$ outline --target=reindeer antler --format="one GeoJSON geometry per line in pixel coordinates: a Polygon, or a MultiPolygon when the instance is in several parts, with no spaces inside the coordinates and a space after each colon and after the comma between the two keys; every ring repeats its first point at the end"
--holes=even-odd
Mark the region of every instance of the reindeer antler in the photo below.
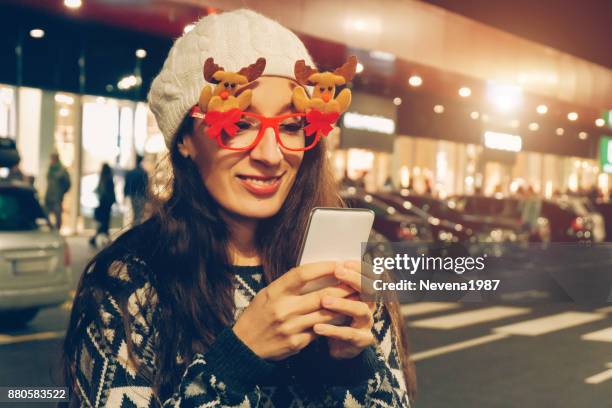
{"type": "Polygon", "coordinates": [[[303,85],[308,85],[308,79],[311,75],[319,72],[318,70],[311,67],[306,64],[304,60],[298,60],[294,66],[294,72],[297,82],[303,85]]]}
{"type": "Polygon", "coordinates": [[[334,74],[344,77],[347,82],[351,81],[354,76],[356,72],[357,60],[356,56],[350,56],[346,63],[345,63],[334,71],[334,74]]]}
{"type": "Polygon", "coordinates": [[[242,68],[237,74],[243,75],[247,77],[248,82],[251,82],[261,76],[266,66],[266,62],[265,58],[259,57],[256,62],[252,64],[247,67],[242,68]]]}
{"type": "Polygon", "coordinates": [[[214,63],[214,59],[210,56],[205,62],[203,69],[204,77],[207,82],[212,83],[216,83],[220,82],[213,78],[213,76],[216,72],[220,71],[224,71],[224,68],[214,63]]]}

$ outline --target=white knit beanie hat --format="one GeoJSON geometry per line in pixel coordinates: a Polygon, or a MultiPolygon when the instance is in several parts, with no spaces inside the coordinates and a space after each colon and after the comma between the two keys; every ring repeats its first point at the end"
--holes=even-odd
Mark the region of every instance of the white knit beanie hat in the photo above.
{"type": "Polygon", "coordinates": [[[234,72],[255,62],[260,56],[266,59],[264,75],[275,75],[295,79],[294,66],[296,61],[302,59],[310,66],[315,66],[303,43],[295,34],[275,21],[248,9],[241,9],[234,11],[209,15],[201,19],[192,30],[176,40],[170,51],[161,71],[153,81],[148,97],[150,107],[164,136],[166,145],[170,149],[176,132],[187,113],[197,103],[200,93],[206,82],[203,76],[204,61],[210,57],[227,71],[234,72]]]}

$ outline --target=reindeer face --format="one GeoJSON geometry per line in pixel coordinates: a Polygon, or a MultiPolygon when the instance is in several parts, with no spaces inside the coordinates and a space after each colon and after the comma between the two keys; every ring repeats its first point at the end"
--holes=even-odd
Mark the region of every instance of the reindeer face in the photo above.
{"type": "Polygon", "coordinates": [[[264,58],[259,58],[255,63],[243,68],[238,72],[226,72],[223,68],[215,63],[213,57],[206,59],[203,69],[204,77],[207,82],[216,84],[213,95],[222,97],[222,99],[226,99],[230,96],[235,94],[239,86],[244,85],[257,79],[264,71],[266,62],[264,58]]]}
{"type": "Polygon", "coordinates": [[[233,72],[217,71],[213,76],[213,78],[217,84],[213,93],[215,95],[224,95],[229,96],[235,94],[239,86],[244,85],[248,83],[248,79],[244,76],[233,72]]]}
{"type": "Polygon", "coordinates": [[[319,72],[318,70],[307,65],[304,60],[297,60],[294,67],[294,72],[297,82],[303,85],[310,85],[314,87],[312,98],[319,98],[327,102],[334,98],[336,86],[343,85],[352,79],[355,74],[357,60],[355,56],[350,56],[347,62],[333,72],[319,72]]]}
{"type": "Polygon", "coordinates": [[[309,76],[308,79],[309,83],[314,86],[314,89],[312,97],[321,98],[325,102],[327,102],[334,98],[336,86],[344,84],[345,82],[344,78],[338,75],[336,75],[330,72],[325,72],[323,73],[317,73],[309,76]]]}

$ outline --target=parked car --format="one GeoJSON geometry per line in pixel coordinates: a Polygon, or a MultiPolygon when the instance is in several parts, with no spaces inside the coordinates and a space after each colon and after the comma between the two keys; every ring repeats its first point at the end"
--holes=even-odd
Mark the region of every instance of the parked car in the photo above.
{"type": "Polygon", "coordinates": [[[570,207],[576,213],[592,224],[593,241],[598,242],[603,242],[606,237],[606,230],[605,221],[602,215],[590,200],[586,197],[580,196],[564,195],[558,199],[559,205],[570,207]]]}
{"type": "Polygon", "coordinates": [[[34,190],[30,186],[0,181],[0,326],[16,326],[25,324],[35,317],[40,308],[61,304],[68,299],[71,286],[70,257],[68,246],[57,230],[53,228],[38,201],[34,190]]]}
{"type": "Polygon", "coordinates": [[[433,238],[432,233],[428,225],[419,217],[400,214],[394,207],[369,194],[364,194],[345,192],[340,195],[347,205],[352,208],[366,208],[372,210],[375,214],[375,219],[373,229],[378,233],[382,235],[390,242],[407,241],[414,241],[431,242],[433,238]]]}
{"type": "MultiPolygon", "coordinates": [[[[531,241],[573,242],[592,241],[593,237],[593,225],[590,219],[581,215],[574,210],[570,204],[543,199],[535,233],[530,236],[531,241]]],[[[522,228],[521,209],[522,201],[516,198],[503,198],[475,195],[473,196],[457,196],[450,198],[448,202],[450,207],[466,214],[482,216],[486,221],[503,222],[509,225],[514,224],[516,228],[522,228]]]]}
{"type": "Polygon", "coordinates": [[[417,198],[413,199],[422,206],[451,218],[473,231],[477,242],[523,242],[528,240],[528,232],[522,228],[519,205],[518,200],[506,199],[474,195],[476,196],[453,196],[445,204],[436,203],[433,199],[417,198]]]}
{"type": "Polygon", "coordinates": [[[605,241],[612,242],[612,202],[600,202],[593,205],[597,210],[603,217],[604,221],[605,233],[605,241]]]}
{"type": "Polygon", "coordinates": [[[444,242],[466,242],[470,240],[473,235],[473,231],[464,227],[461,223],[458,223],[445,217],[441,217],[437,214],[427,211],[407,197],[403,197],[392,193],[378,193],[373,196],[389,205],[393,206],[399,213],[412,216],[416,216],[420,218],[429,225],[432,231],[434,240],[444,242]]]}

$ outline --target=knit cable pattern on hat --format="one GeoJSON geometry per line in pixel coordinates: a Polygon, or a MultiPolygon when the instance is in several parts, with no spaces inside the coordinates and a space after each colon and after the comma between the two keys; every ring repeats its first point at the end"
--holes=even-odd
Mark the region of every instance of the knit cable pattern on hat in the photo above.
{"type": "Polygon", "coordinates": [[[260,57],[266,58],[266,67],[263,75],[275,75],[295,79],[293,70],[295,62],[300,59],[304,59],[308,65],[315,66],[304,45],[295,34],[275,21],[246,8],[220,14],[212,14],[201,19],[192,30],[175,41],[163,66],[161,71],[153,81],[148,97],[149,104],[165,140],[167,147],[171,147],[176,132],[191,107],[197,103],[201,90],[206,84],[203,75],[203,63],[209,57],[213,57],[215,61],[227,71],[234,72],[253,63],[260,57]]]}

